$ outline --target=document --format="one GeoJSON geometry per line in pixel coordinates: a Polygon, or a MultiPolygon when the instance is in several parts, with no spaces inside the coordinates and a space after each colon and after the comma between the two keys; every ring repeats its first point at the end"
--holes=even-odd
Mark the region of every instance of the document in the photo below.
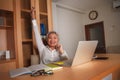
{"type": "Polygon", "coordinates": [[[45,71],[52,70],[51,68],[43,64],[37,64],[39,65],[34,65],[27,67],[20,68],[12,70],[8,73],[10,73],[10,77],[12,78],[25,74],[33,74],[31,73],[35,72],[39,70],[43,70],[44,68],[45,71]]]}

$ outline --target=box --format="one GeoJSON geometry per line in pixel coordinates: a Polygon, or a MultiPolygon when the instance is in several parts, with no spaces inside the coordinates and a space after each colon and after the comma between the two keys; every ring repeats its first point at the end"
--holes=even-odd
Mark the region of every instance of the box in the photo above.
{"type": "Polygon", "coordinates": [[[8,50],[4,50],[0,51],[0,60],[10,59],[10,51],[8,50]]]}
{"type": "Polygon", "coordinates": [[[0,51],[0,60],[2,60],[6,59],[6,52],[4,51],[0,51]]]}
{"type": "Polygon", "coordinates": [[[5,20],[4,17],[0,17],[0,25],[4,25],[5,24],[5,20]]]}

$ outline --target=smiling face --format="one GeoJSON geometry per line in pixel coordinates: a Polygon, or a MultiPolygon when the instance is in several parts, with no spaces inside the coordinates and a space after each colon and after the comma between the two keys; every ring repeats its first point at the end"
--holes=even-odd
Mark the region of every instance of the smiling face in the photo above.
{"type": "Polygon", "coordinates": [[[56,32],[52,32],[48,34],[47,39],[48,46],[53,49],[55,49],[55,48],[58,43],[59,39],[58,38],[58,34],[57,36],[56,32]]]}

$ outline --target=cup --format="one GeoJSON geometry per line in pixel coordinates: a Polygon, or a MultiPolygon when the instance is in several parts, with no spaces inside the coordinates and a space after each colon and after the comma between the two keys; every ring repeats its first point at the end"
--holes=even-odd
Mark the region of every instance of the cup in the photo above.
{"type": "Polygon", "coordinates": [[[10,51],[8,50],[6,50],[6,59],[10,59],[10,51]]]}

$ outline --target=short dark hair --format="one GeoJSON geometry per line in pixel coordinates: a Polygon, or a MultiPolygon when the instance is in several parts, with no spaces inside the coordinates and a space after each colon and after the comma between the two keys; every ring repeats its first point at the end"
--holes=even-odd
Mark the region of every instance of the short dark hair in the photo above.
{"type": "Polygon", "coordinates": [[[59,38],[59,36],[57,32],[55,31],[52,31],[48,32],[46,36],[46,40],[47,40],[49,35],[52,34],[54,34],[58,36],[58,40],[59,38]]]}

